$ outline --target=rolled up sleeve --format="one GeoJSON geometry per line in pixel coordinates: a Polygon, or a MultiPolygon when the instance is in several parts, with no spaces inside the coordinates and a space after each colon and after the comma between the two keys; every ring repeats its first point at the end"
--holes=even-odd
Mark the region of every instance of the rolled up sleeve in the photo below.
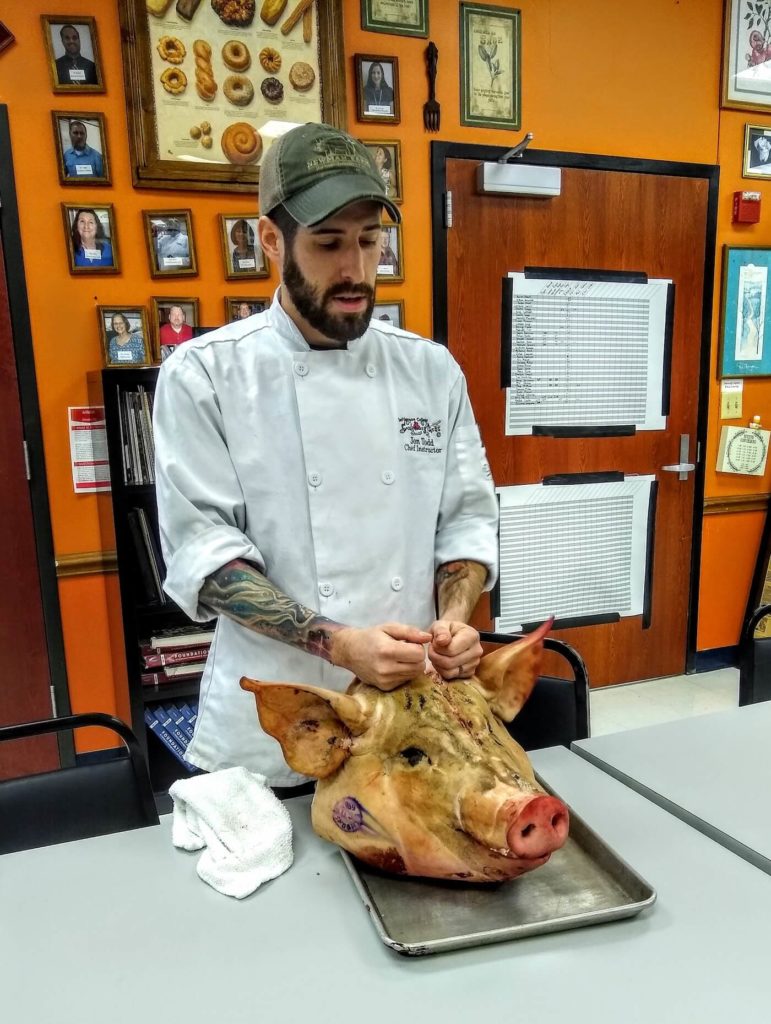
{"type": "Polygon", "coordinates": [[[498,528],[499,510],[489,467],[467,392],[465,379],[459,369],[451,391],[446,472],[440,506],[435,545],[435,568],[452,561],[471,560],[487,566],[486,590],[492,589],[498,578],[498,528]]]}
{"type": "Polygon", "coordinates": [[[196,354],[180,352],[161,367],[155,395],[153,417],[155,449],[156,490],[161,544],[167,569],[164,590],[193,620],[203,621],[212,617],[211,611],[199,603],[199,593],[207,577],[232,560],[241,558],[256,564],[264,572],[264,559],[256,544],[245,533],[246,516],[243,492],[227,446],[222,419],[212,383],[196,354]]]}

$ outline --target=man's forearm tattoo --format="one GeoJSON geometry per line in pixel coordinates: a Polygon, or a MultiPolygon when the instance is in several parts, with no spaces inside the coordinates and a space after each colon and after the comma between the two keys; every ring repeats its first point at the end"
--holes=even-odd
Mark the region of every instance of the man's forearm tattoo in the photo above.
{"type": "Polygon", "coordinates": [[[487,568],[479,563],[467,560],[462,560],[443,564],[437,569],[436,576],[438,613],[440,618],[451,618],[466,622],[475,608],[483,589],[487,574],[487,568]]]}
{"type": "Polygon", "coordinates": [[[275,586],[253,566],[241,559],[230,563],[207,578],[200,592],[201,603],[254,631],[330,661],[332,637],[343,626],[294,601],[275,586]]]}

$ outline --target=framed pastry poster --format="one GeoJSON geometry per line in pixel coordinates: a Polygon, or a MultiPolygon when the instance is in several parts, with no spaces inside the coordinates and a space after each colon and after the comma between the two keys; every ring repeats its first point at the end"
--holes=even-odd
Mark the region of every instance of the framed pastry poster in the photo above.
{"type": "Polygon", "coordinates": [[[261,158],[274,139],[298,124],[323,121],[345,128],[345,60],[342,45],[341,0],[145,0],[119,0],[133,180],[135,187],[255,192],[261,158]]]}

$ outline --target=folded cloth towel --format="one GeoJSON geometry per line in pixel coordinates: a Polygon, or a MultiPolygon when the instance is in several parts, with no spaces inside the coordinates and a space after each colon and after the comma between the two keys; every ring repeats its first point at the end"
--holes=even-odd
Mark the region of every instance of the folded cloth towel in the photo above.
{"type": "Polygon", "coordinates": [[[172,840],[175,846],[187,850],[205,849],[197,864],[198,876],[220,892],[241,899],[255,891],[262,883],[279,875],[291,866],[293,858],[291,821],[288,811],[267,786],[265,777],[241,767],[235,767],[176,781],[168,790],[173,800],[172,840]]]}

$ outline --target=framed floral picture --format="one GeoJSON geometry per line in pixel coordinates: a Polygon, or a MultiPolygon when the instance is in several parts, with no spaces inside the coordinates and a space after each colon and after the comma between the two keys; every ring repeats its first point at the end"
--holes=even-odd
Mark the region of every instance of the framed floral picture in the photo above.
{"type": "Polygon", "coordinates": [[[97,311],[105,367],[119,367],[123,368],[152,365],[152,354],[145,307],[136,306],[105,306],[99,305],[97,311]]]}
{"type": "Polygon", "coordinates": [[[116,230],[112,204],[89,207],[62,203],[62,210],[70,272],[74,274],[102,273],[107,274],[117,273],[120,268],[116,230]]]}
{"type": "Polygon", "coordinates": [[[520,129],[521,30],[520,25],[520,11],[516,9],[470,3],[460,3],[460,27],[461,95],[460,124],[470,126],[496,128],[520,129]]]}
{"type": "Polygon", "coordinates": [[[226,322],[229,323],[245,319],[257,313],[262,312],[270,305],[271,300],[267,298],[256,298],[252,296],[240,297],[242,296],[229,296],[224,299],[225,305],[225,310],[226,322]]]}
{"type": "Polygon", "coordinates": [[[771,0],[726,0],[725,9],[722,86],[721,104],[724,108],[766,110],[771,109],[771,0]]]}
{"type": "Polygon", "coordinates": [[[107,148],[105,119],[103,114],[95,112],[52,111],[54,138],[58,157],[57,164],[61,185],[91,185],[111,183],[107,148]]]}
{"type": "Polygon", "coordinates": [[[68,15],[42,15],[41,20],[51,75],[53,92],[57,93],[104,92],[95,18],[90,16],[68,15]]]}
{"type": "Polygon", "coordinates": [[[387,196],[397,203],[403,202],[402,179],[401,144],[398,140],[370,140],[360,139],[362,143],[372,156],[385,186],[387,196]]]}
{"type": "Polygon", "coordinates": [[[245,278],[260,278],[269,276],[270,270],[265,255],[260,247],[257,230],[258,217],[255,213],[220,215],[220,230],[226,279],[231,280],[245,278]]]}
{"type": "Polygon", "coordinates": [[[719,377],[771,377],[771,247],[723,246],[723,279],[721,345],[719,364],[719,377]]]}
{"type": "Polygon", "coordinates": [[[152,277],[169,276],[191,276],[197,274],[197,266],[192,227],[192,216],[190,209],[161,211],[143,211],[146,239],[152,277]]]}

